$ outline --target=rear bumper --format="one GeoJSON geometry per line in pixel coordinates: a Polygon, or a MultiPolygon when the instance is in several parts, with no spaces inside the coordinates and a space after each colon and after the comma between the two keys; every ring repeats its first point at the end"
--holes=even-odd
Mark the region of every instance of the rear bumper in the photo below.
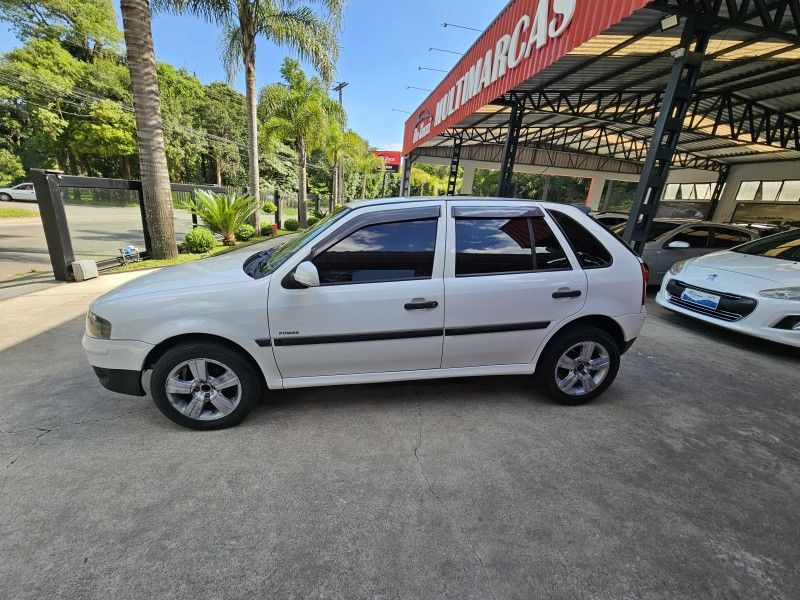
{"type": "Polygon", "coordinates": [[[110,369],[93,366],[94,371],[103,387],[111,391],[118,393],[137,396],[144,396],[145,392],[141,383],[141,372],[132,370],[110,369]]]}

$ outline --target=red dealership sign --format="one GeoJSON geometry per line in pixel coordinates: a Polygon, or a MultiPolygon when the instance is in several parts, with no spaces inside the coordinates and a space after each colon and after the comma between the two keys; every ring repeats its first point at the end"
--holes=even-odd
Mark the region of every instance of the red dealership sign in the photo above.
{"type": "Polygon", "coordinates": [[[439,85],[406,122],[403,150],[406,154],[430,138],[440,133],[544,69],[577,47],[648,4],[651,0],[512,0],[439,85]]]}
{"type": "Polygon", "coordinates": [[[386,171],[393,173],[399,172],[401,161],[401,152],[395,151],[375,150],[372,154],[378,157],[383,161],[386,171]]]}

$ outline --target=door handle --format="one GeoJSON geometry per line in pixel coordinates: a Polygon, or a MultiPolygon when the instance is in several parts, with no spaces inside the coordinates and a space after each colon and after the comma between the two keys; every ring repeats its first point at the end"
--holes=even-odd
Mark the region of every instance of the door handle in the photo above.
{"type": "Polygon", "coordinates": [[[579,290],[569,290],[565,291],[557,291],[552,294],[553,299],[568,298],[576,298],[581,296],[582,292],[579,290]]]}
{"type": "Polygon", "coordinates": [[[412,301],[405,304],[404,307],[407,311],[408,310],[433,309],[438,307],[438,301],[427,301],[423,299],[412,299],[412,301]]]}

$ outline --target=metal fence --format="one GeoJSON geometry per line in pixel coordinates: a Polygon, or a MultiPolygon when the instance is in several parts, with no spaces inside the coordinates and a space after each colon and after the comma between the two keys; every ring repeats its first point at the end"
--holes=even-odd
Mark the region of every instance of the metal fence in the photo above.
{"type": "MultiPolygon", "coordinates": [[[[68,281],[74,279],[70,263],[82,259],[93,259],[101,270],[120,264],[120,250],[127,246],[137,246],[144,258],[148,255],[151,247],[144,208],[141,181],[66,175],[58,171],[32,170],[31,174],[34,185],[55,280],[68,281]]],[[[181,205],[199,189],[222,193],[235,189],[210,185],[172,184],[176,238],[179,243],[196,222],[196,217],[181,205]]]]}

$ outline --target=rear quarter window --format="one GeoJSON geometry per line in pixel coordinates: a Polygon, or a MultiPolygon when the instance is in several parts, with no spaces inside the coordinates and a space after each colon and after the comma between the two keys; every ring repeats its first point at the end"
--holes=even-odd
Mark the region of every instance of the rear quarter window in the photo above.
{"type": "Polygon", "coordinates": [[[548,211],[550,215],[555,221],[567,239],[581,267],[585,269],[610,267],[613,261],[611,254],[599,240],[587,229],[577,221],[565,214],[558,211],[548,211]]]}

